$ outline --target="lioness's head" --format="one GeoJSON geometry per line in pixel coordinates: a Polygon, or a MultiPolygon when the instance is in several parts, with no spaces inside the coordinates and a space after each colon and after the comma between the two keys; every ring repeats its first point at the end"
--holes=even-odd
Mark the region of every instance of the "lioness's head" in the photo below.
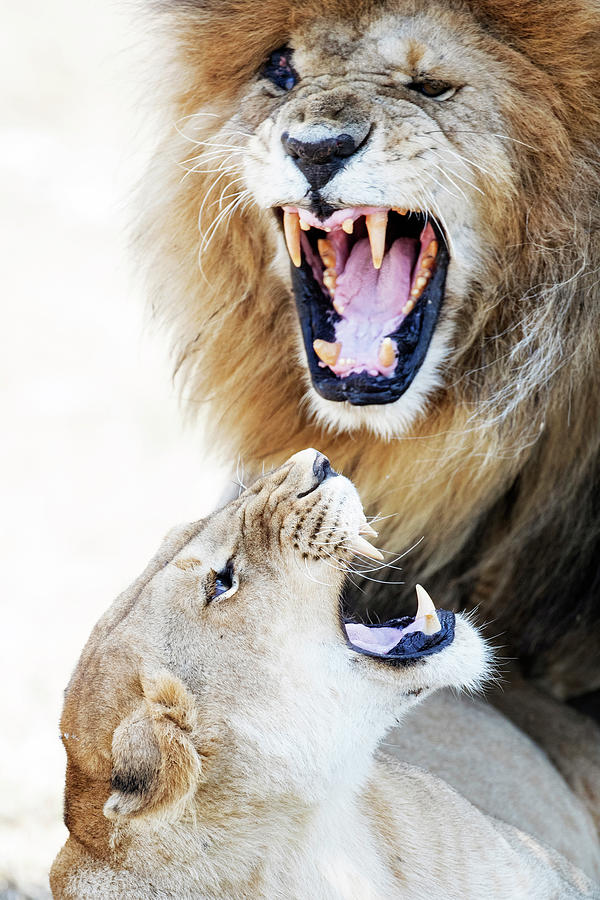
{"type": "Polygon", "coordinates": [[[307,449],[258,481],[227,506],[167,541],[167,546],[133,594],[121,597],[94,630],[68,689],[62,725],[68,756],[66,819],[72,833],[100,834],[107,818],[121,821],[150,813],[177,816],[183,803],[193,800],[201,818],[217,803],[225,810],[251,798],[267,799],[284,792],[311,803],[315,792],[364,774],[380,737],[418,698],[444,685],[475,687],[486,676],[487,650],[474,628],[460,616],[438,610],[422,591],[416,616],[371,626],[344,620],[340,595],[350,559],[368,560],[380,555],[362,536],[371,533],[353,483],[334,472],[323,454],[307,449]]]}

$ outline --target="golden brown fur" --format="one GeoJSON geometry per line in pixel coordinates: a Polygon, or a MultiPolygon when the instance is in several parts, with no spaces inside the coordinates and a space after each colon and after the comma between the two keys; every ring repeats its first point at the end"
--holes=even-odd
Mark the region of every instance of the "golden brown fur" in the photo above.
{"type": "Polygon", "coordinates": [[[454,608],[478,605],[529,669],[563,696],[600,686],[600,649],[597,611],[599,393],[598,358],[598,137],[600,133],[600,11],[595,0],[442,0],[320,1],[163,0],[157,4],[156,32],[171,57],[158,71],[167,123],[146,182],[139,245],[149,272],[155,313],[171,328],[177,370],[194,409],[208,403],[214,439],[249,464],[266,456],[277,462],[300,446],[318,443],[356,480],[370,512],[402,513],[385,522],[385,542],[400,551],[425,536],[410,560],[410,577],[426,579],[454,608]],[[379,426],[375,416],[352,428],[307,401],[306,365],[297,350],[297,322],[285,269],[275,261],[282,241],[272,215],[249,196],[218,219],[237,190],[249,187],[240,149],[273,109],[252,86],[268,52],[287,41],[306,44],[319,71],[339,71],[337,85],[349,85],[362,103],[370,101],[374,87],[353,85],[355,58],[382,67],[371,45],[360,44],[372,23],[381,19],[390,33],[428,35],[479,94],[462,118],[439,112],[452,149],[474,163],[464,172],[482,194],[458,181],[467,216],[476,211],[481,254],[451,265],[445,311],[454,327],[440,384],[407,427],[379,426]]]}
{"type": "MultiPolygon", "coordinates": [[[[151,897],[214,900],[380,900],[389,897],[478,900],[484,892],[499,900],[593,897],[600,868],[600,849],[585,802],[585,792],[569,787],[541,752],[489,707],[470,701],[447,701],[415,718],[416,733],[393,732],[378,758],[374,755],[380,739],[419,700],[443,686],[476,688],[488,673],[488,651],[472,625],[457,615],[453,642],[410,665],[394,665],[357,653],[348,646],[340,618],[339,598],[350,541],[365,520],[358,496],[346,478],[330,477],[315,487],[314,450],[307,450],[268,475],[209,518],[172,532],[144,573],[95,626],[68,687],[61,725],[67,756],[65,818],[70,834],[49,876],[55,900],[146,900],[151,897]],[[465,728],[473,730],[468,766],[447,767],[464,745],[465,728]],[[236,591],[215,596],[216,576],[227,566],[236,591]],[[500,764],[490,787],[490,753],[500,764]],[[418,754],[426,759],[422,769],[413,767],[418,754]]],[[[559,708],[555,715],[571,741],[578,733],[559,708]]],[[[581,758],[591,772],[597,764],[581,743],[581,758]]]]}

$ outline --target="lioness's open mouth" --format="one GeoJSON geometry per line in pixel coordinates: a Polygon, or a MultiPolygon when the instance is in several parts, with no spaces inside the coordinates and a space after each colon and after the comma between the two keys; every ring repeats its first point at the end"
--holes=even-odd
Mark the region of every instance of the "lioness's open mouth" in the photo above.
{"type": "Polygon", "coordinates": [[[445,241],[440,228],[429,215],[418,210],[365,207],[338,210],[323,221],[307,210],[287,206],[282,208],[282,222],[287,245],[292,261],[293,287],[313,384],[318,393],[328,400],[347,401],[355,405],[384,404],[397,400],[413,381],[427,353],[443,299],[448,257],[445,241]]]}
{"type": "Polygon", "coordinates": [[[414,617],[407,616],[378,624],[365,624],[342,619],[342,626],[348,645],[356,652],[393,663],[413,660],[439,652],[451,644],[454,638],[455,618],[452,612],[444,610],[436,610],[431,599],[425,590],[417,585],[418,607],[414,617]]]}

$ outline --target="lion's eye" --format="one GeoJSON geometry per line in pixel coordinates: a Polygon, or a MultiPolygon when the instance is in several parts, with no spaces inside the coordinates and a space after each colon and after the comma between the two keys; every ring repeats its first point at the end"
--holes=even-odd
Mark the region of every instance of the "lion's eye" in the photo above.
{"type": "Polygon", "coordinates": [[[440,101],[448,99],[456,93],[456,88],[446,82],[435,80],[423,80],[425,81],[413,82],[408,85],[409,89],[419,93],[428,98],[440,101]]]}
{"type": "Polygon", "coordinates": [[[288,91],[292,89],[297,82],[298,77],[292,65],[293,50],[286,46],[282,46],[271,53],[262,70],[261,74],[283,90],[288,91]]]}
{"type": "Polygon", "coordinates": [[[214,580],[211,579],[211,584],[207,594],[207,604],[217,599],[226,599],[236,593],[240,582],[234,573],[231,559],[222,571],[213,573],[214,580]]]}

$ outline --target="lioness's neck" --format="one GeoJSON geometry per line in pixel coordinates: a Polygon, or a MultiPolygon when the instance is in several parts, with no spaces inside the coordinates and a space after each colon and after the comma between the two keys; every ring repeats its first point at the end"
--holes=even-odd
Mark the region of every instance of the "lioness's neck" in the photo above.
{"type": "MultiPolygon", "coordinates": [[[[337,790],[310,804],[304,798],[291,794],[240,805],[238,799],[224,810],[211,803],[196,819],[187,816],[175,826],[165,825],[170,829],[171,859],[186,861],[185,876],[180,865],[166,868],[162,859],[151,879],[154,883],[157,877],[171,889],[182,878],[181,895],[193,893],[206,898],[242,897],[248,900],[272,900],[277,897],[293,897],[297,900],[340,898],[340,883],[348,878],[349,897],[381,896],[393,889],[393,883],[377,851],[369,822],[361,809],[359,798],[364,791],[349,783],[347,790],[337,790]],[[369,874],[368,882],[359,890],[360,872],[369,874]],[[379,886],[376,894],[371,894],[373,885],[379,886]]],[[[161,829],[154,834],[158,848],[161,843],[161,829]]],[[[147,847],[143,871],[147,873],[147,847]]]]}

